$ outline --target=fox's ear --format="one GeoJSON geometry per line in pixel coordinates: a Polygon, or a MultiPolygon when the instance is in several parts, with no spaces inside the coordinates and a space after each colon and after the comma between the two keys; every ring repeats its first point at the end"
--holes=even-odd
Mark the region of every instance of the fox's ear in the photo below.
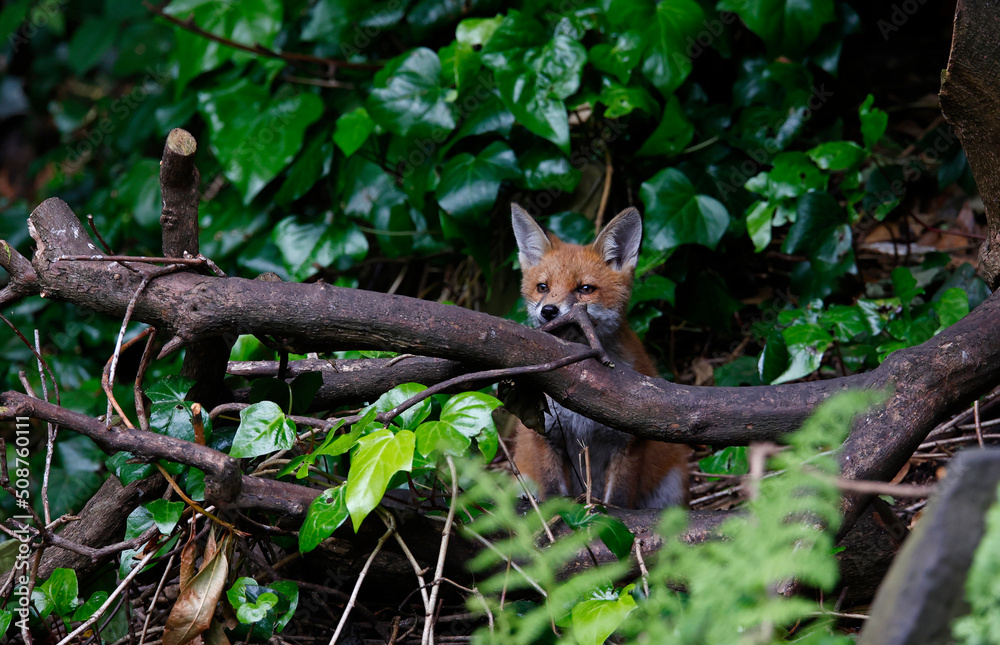
{"type": "Polygon", "coordinates": [[[512,225],[519,251],[519,261],[522,269],[538,264],[544,254],[551,250],[551,244],[545,232],[529,214],[520,206],[512,203],[511,207],[512,217],[512,225]]]}
{"type": "Polygon", "coordinates": [[[601,232],[594,243],[594,247],[611,267],[618,271],[636,268],[642,236],[642,226],[640,214],[636,208],[627,208],[614,217],[601,232]]]}

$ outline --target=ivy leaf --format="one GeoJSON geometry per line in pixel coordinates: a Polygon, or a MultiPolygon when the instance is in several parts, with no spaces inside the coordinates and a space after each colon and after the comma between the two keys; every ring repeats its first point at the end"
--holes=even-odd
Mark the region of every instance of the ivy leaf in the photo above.
{"type": "MultiPolygon", "coordinates": [[[[739,475],[748,473],[749,469],[745,446],[728,446],[699,461],[699,466],[703,472],[718,474],[739,475]]],[[[710,480],[718,480],[718,478],[710,478],[710,480]]]]}
{"type": "Polygon", "coordinates": [[[492,396],[477,392],[465,392],[451,397],[443,407],[440,416],[441,421],[450,425],[466,437],[473,438],[480,434],[484,429],[490,429],[495,427],[491,412],[500,405],[500,401],[492,396]]]}
{"type": "Polygon", "coordinates": [[[364,519],[380,502],[393,475],[398,471],[411,471],[415,442],[414,433],[408,430],[401,430],[394,435],[390,429],[382,429],[362,437],[358,442],[358,448],[352,459],[351,468],[346,485],[346,504],[352,520],[353,527],[356,533],[364,519]]]}
{"type": "MultiPolygon", "coordinates": [[[[417,383],[405,383],[395,387],[381,395],[374,405],[377,413],[386,412],[428,388],[424,385],[417,383]]],[[[402,428],[413,430],[430,415],[432,406],[429,397],[411,407],[389,421],[393,421],[402,428]]]]}
{"type": "Polygon", "coordinates": [[[772,238],[772,226],[773,216],[778,206],[773,201],[757,201],[746,215],[746,222],[747,232],[754,244],[755,252],[759,252],[767,248],[772,238]]]}
{"type": "Polygon", "coordinates": [[[714,248],[728,227],[729,215],[725,207],[714,198],[696,193],[694,185],[677,169],[667,168],[641,185],[641,197],[646,209],[646,233],[643,244],[647,249],[660,252],[669,250],[682,244],[695,243],[714,248]]]}
{"type": "Polygon", "coordinates": [[[462,153],[450,159],[442,170],[441,179],[436,191],[436,196],[441,207],[451,215],[460,220],[474,219],[488,211],[495,202],[503,180],[520,176],[513,151],[503,142],[493,142],[477,155],[462,153]]]}
{"type": "Polygon", "coordinates": [[[156,499],[144,505],[150,513],[153,521],[162,535],[169,535],[180,519],[185,507],[185,503],[181,502],[173,502],[163,499],[156,499]]]}
{"type": "Polygon", "coordinates": [[[43,589],[53,603],[55,612],[62,617],[69,618],[79,605],[78,594],[78,582],[75,570],[63,568],[56,568],[44,584],[43,589]]]}
{"type": "Polygon", "coordinates": [[[432,452],[438,451],[448,455],[456,456],[466,454],[471,444],[471,439],[460,432],[451,424],[442,421],[433,421],[423,423],[416,429],[415,434],[417,450],[424,456],[430,456],[432,452]]]}
{"type": "Polygon", "coordinates": [[[835,16],[833,0],[721,0],[717,6],[719,10],[736,13],[750,30],[762,38],[772,54],[798,57],[817,38],[823,25],[834,21],[835,16]]]}
{"type": "Polygon", "coordinates": [[[375,124],[364,107],[359,107],[352,111],[341,115],[337,120],[333,138],[335,143],[346,156],[351,156],[363,145],[375,128],[375,124]]]}
{"type": "Polygon", "coordinates": [[[269,401],[264,401],[248,407],[240,411],[240,424],[236,432],[230,452],[230,456],[238,458],[253,457],[277,451],[290,449],[294,444],[296,439],[295,424],[285,416],[277,404],[269,401]]]}
{"type": "Polygon", "coordinates": [[[537,146],[532,148],[518,159],[518,165],[523,178],[523,185],[531,190],[547,190],[551,189],[568,193],[572,193],[581,178],[581,172],[573,166],[565,155],[546,144],[545,147],[537,146]]]}
{"type": "Polygon", "coordinates": [[[279,249],[284,266],[292,280],[300,281],[314,273],[317,269],[331,264],[340,269],[347,269],[356,261],[365,257],[369,248],[367,238],[353,222],[336,222],[330,226],[317,223],[301,224],[295,216],[289,216],[278,222],[272,234],[271,239],[279,249]]]}
{"type": "Polygon", "coordinates": [[[791,381],[808,375],[819,369],[824,353],[832,344],[833,340],[829,333],[820,326],[812,323],[789,327],[781,332],[786,346],[790,362],[789,367],[769,384],[775,385],[791,381]]]}
{"type": "MultiPolygon", "coordinates": [[[[176,0],[165,6],[165,12],[183,20],[191,19],[202,29],[220,36],[224,36],[240,42],[271,47],[284,24],[283,3],[278,0],[243,0],[238,3],[221,5],[213,0],[176,0]]],[[[192,79],[203,73],[214,70],[228,61],[242,64],[254,59],[255,55],[235,49],[183,29],[175,29],[176,47],[170,51],[177,52],[178,71],[177,76],[177,96],[192,79]]]]}
{"type": "Polygon", "coordinates": [[[421,47],[393,60],[375,75],[374,86],[368,98],[366,107],[371,118],[391,132],[404,136],[427,137],[435,130],[442,130],[449,132],[456,127],[450,104],[446,99],[450,91],[440,85],[441,62],[433,50],[421,47]]]}
{"type": "MultiPolygon", "coordinates": [[[[649,92],[640,86],[625,86],[605,76],[602,82],[602,90],[597,100],[607,107],[603,115],[607,118],[619,118],[629,114],[636,109],[641,110],[653,117],[659,116],[659,105],[649,92]]],[[[690,131],[693,137],[693,126],[690,131]]]]}
{"type": "Polygon", "coordinates": [[[593,46],[588,53],[589,60],[594,67],[603,72],[616,76],[621,83],[628,83],[633,70],[639,63],[641,59],[643,40],[639,33],[633,30],[621,32],[613,44],[601,43],[593,46]]]}
{"type": "Polygon", "coordinates": [[[600,645],[606,641],[636,607],[635,601],[631,594],[622,592],[618,599],[612,600],[603,599],[581,601],[574,606],[571,613],[572,619],[573,635],[578,645],[600,645]]]}
{"type": "Polygon", "coordinates": [[[642,70],[645,76],[666,96],[679,87],[691,72],[692,64],[686,53],[689,38],[695,38],[703,28],[705,20],[704,12],[699,4],[693,0],[661,0],[656,3],[654,14],[641,26],[647,29],[644,39],[649,45],[646,50],[642,70]]]}
{"type": "Polygon", "coordinates": [[[268,89],[248,79],[242,79],[214,92],[199,92],[199,108],[209,125],[211,147],[224,169],[226,175],[240,191],[244,204],[248,203],[295,158],[302,146],[306,128],[322,115],[324,105],[317,95],[306,92],[273,96],[268,89]]]}
{"type": "Polygon", "coordinates": [[[496,71],[496,78],[501,98],[504,104],[514,116],[516,120],[530,131],[554,143],[565,153],[569,155],[569,131],[568,116],[565,105],[562,100],[548,98],[548,88],[544,79],[538,73],[521,66],[510,70],[496,71]]]}
{"type": "Polygon", "coordinates": [[[841,226],[846,224],[847,214],[831,194],[824,192],[814,192],[803,196],[799,201],[796,211],[796,221],[790,228],[782,246],[782,251],[789,254],[805,253],[809,255],[816,255],[832,236],[842,234],[841,226]]]}
{"type": "Polygon", "coordinates": [[[846,170],[854,167],[861,163],[867,156],[865,149],[850,141],[833,141],[823,143],[809,150],[807,154],[818,167],[825,170],[836,171],[846,170]]]}
{"type": "Polygon", "coordinates": [[[859,114],[861,125],[862,136],[866,147],[869,150],[880,141],[886,130],[888,121],[888,115],[880,109],[873,107],[874,103],[874,96],[869,94],[859,109],[859,114]]]}
{"type": "Polygon", "coordinates": [[[299,551],[304,554],[316,548],[320,542],[330,536],[347,518],[349,514],[345,499],[346,487],[344,484],[324,490],[310,505],[305,519],[299,531],[299,551]]]}
{"type": "Polygon", "coordinates": [[[644,143],[637,153],[640,156],[674,156],[681,153],[694,137],[694,126],[687,118],[676,96],[671,94],[665,105],[657,127],[644,143]]]}
{"type": "Polygon", "coordinates": [[[964,290],[960,288],[950,288],[945,291],[938,300],[934,303],[933,308],[938,317],[940,324],[938,331],[943,330],[964,317],[969,313],[969,300],[968,296],[964,290]]]}
{"type": "Polygon", "coordinates": [[[895,267],[891,273],[891,278],[895,296],[900,299],[905,313],[915,297],[924,293],[924,289],[918,285],[917,279],[909,268],[905,267],[895,267]]]}

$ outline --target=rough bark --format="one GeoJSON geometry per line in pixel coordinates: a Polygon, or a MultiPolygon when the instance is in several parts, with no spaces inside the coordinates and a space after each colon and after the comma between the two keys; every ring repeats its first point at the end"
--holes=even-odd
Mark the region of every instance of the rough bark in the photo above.
{"type": "Polygon", "coordinates": [[[1000,165],[1000,55],[1000,3],[995,0],[968,2],[959,0],[956,9],[952,46],[940,94],[942,112],[960,139],[984,203],[989,227],[986,243],[980,249],[980,272],[991,288],[995,290],[1000,282],[1000,173],[997,169],[1000,165]]]}

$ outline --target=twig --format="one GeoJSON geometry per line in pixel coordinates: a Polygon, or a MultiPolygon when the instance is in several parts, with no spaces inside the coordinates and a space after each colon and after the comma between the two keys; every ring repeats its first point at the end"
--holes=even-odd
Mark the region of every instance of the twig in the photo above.
{"type": "Polygon", "coordinates": [[[648,598],[650,592],[648,583],[649,573],[644,561],[641,550],[642,540],[636,539],[634,542],[634,548],[637,562],[639,566],[643,584],[644,593],[648,598]]]}
{"type": "Polygon", "coordinates": [[[344,609],[342,616],[330,641],[330,645],[335,645],[345,625],[356,600],[362,583],[375,557],[381,549],[386,541],[396,530],[394,524],[381,536],[370,555],[366,561],[359,575],[347,604],[344,609]]]}
{"type": "Polygon", "coordinates": [[[530,504],[539,518],[542,526],[551,544],[555,544],[555,538],[538,505],[536,498],[528,488],[524,479],[504,442],[501,438],[498,443],[510,465],[514,474],[526,496],[530,504]]]}
{"type": "Polygon", "coordinates": [[[126,343],[122,344],[122,340],[128,318],[131,312],[127,312],[116,343],[116,347],[112,356],[106,364],[102,372],[102,387],[109,399],[109,407],[107,411],[106,424],[109,428],[111,424],[111,406],[118,413],[126,427],[130,428],[134,427],[121,408],[113,394],[114,374],[118,358],[121,352],[130,348],[137,342],[153,333],[153,327],[146,327],[126,343]]]}
{"type": "Polygon", "coordinates": [[[167,561],[164,572],[159,581],[152,596],[151,600],[147,609],[142,631],[139,638],[138,645],[143,645],[145,641],[149,628],[149,624],[161,592],[170,573],[176,554],[172,554],[167,561]]]}
{"type": "Polygon", "coordinates": [[[107,254],[112,254],[113,252],[109,244],[105,240],[97,228],[94,218],[92,214],[87,214],[86,218],[91,229],[97,239],[107,254]]]}
{"type": "Polygon", "coordinates": [[[979,399],[975,400],[973,405],[974,417],[974,423],[977,437],[980,448],[984,448],[983,434],[980,416],[979,399]]]}
{"type": "Polygon", "coordinates": [[[434,624],[433,610],[437,603],[449,540],[454,520],[455,508],[457,504],[458,490],[458,481],[457,474],[453,459],[450,455],[445,455],[452,481],[451,501],[442,534],[437,563],[430,596],[430,601],[425,613],[425,621],[422,639],[422,645],[433,645],[433,634],[434,624]]]}
{"type": "Polygon", "coordinates": [[[592,350],[596,351],[598,359],[606,366],[614,369],[614,364],[610,357],[605,351],[598,337],[592,321],[587,313],[587,305],[583,303],[575,303],[567,313],[561,315],[539,328],[542,331],[550,333],[554,330],[574,323],[584,335],[592,350]]]}
{"type": "Polygon", "coordinates": [[[147,340],[134,383],[133,388],[135,403],[135,407],[140,429],[146,431],[150,431],[150,426],[149,421],[150,417],[149,412],[145,409],[144,394],[142,386],[146,372],[154,356],[152,350],[157,334],[157,330],[153,327],[148,327],[152,330],[148,336],[147,340]]]}

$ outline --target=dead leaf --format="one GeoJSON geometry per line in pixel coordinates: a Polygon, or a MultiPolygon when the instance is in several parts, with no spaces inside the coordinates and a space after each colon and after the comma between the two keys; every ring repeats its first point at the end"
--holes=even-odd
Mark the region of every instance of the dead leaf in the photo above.
{"type": "Polygon", "coordinates": [[[195,639],[209,628],[216,608],[220,601],[225,585],[228,573],[227,543],[231,538],[227,535],[211,558],[206,558],[200,570],[181,591],[167,619],[162,641],[163,645],[184,645],[195,639]]]}
{"type": "Polygon", "coordinates": [[[695,385],[700,386],[708,384],[712,382],[714,374],[712,366],[708,360],[702,357],[697,357],[692,361],[691,368],[695,376],[695,385]]]}

